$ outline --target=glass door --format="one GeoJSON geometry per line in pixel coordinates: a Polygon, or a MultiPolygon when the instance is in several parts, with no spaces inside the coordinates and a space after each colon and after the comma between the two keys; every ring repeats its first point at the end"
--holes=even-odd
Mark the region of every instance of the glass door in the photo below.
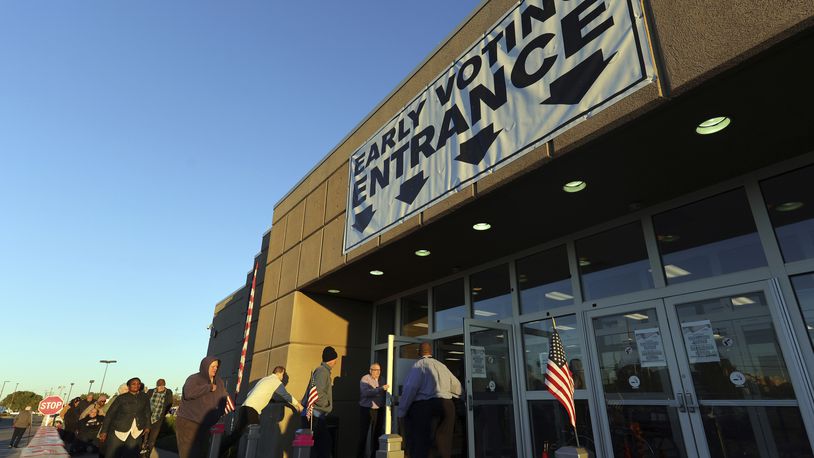
{"type": "Polygon", "coordinates": [[[791,338],[778,336],[775,316],[779,305],[773,302],[769,283],[764,282],[670,298],[665,301],[681,373],[685,384],[686,410],[695,428],[700,452],[716,457],[812,457],[812,450],[795,393],[795,382],[798,378],[784,356],[780,339],[786,339],[786,345],[796,345],[791,338]]]}
{"type": "Polygon", "coordinates": [[[685,413],[685,390],[682,384],[672,343],[673,339],[663,304],[661,300],[608,308],[587,313],[587,328],[592,352],[595,356],[591,362],[600,401],[600,422],[604,430],[605,449],[613,451],[607,455],[621,457],[675,457],[696,456],[696,448],[691,421],[685,413]]]}
{"type": "Polygon", "coordinates": [[[466,378],[468,449],[470,457],[511,458],[523,455],[523,451],[518,449],[520,443],[518,417],[515,406],[518,405],[514,378],[515,368],[514,340],[511,325],[468,319],[464,319],[464,330],[466,378]]]}

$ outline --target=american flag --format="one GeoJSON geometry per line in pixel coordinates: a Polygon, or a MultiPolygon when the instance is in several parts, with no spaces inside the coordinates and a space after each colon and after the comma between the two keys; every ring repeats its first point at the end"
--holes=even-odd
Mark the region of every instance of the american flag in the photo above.
{"type": "Polygon", "coordinates": [[[312,416],[313,410],[314,405],[318,399],[318,393],[315,384],[315,380],[312,373],[311,383],[311,387],[308,393],[306,406],[307,410],[306,416],[310,420],[312,416]]]}
{"type": "Polygon", "coordinates": [[[227,415],[235,410],[235,406],[233,401],[232,396],[227,393],[226,399],[225,412],[227,415]]]}
{"type": "Polygon", "coordinates": [[[566,410],[569,416],[571,426],[576,429],[574,395],[574,386],[573,377],[571,372],[567,365],[567,360],[562,342],[556,328],[556,324],[552,321],[553,329],[550,339],[549,351],[545,382],[550,392],[563,406],[566,410]]]}

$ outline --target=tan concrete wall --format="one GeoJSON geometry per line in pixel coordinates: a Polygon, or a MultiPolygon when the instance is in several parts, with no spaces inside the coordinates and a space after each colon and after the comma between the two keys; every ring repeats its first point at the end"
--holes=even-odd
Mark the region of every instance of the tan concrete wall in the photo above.
{"type": "MultiPolygon", "coordinates": [[[[299,399],[303,396],[311,371],[320,364],[322,349],[329,344],[339,353],[339,360],[332,372],[333,382],[334,411],[340,419],[340,439],[343,444],[341,456],[350,456],[353,452],[357,432],[358,410],[358,381],[365,374],[370,357],[371,305],[325,296],[309,296],[300,292],[294,292],[260,308],[258,332],[250,381],[254,381],[266,375],[277,365],[286,366],[290,379],[288,389],[291,394],[299,399]]],[[[295,430],[299,427],[299,419],[278,409],[272,409],[272,413],[264,412],[263,431],[264,449],[271,454],[263,456],[276,456],[283,450],[288,450],[295,430]],[[273,444],[285,444],[282,450],[275,449],[273,444]]]]}

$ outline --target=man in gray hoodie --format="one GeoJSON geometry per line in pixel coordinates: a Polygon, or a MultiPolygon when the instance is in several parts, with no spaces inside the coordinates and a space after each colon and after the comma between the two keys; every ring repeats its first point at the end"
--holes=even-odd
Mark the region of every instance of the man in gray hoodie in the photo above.
{"type": "Polygon", "coordinates": [[[179,458],[205,458],[207,453],[209,429],[218,421],[224,412],[227,394],[223,380],[216,375],[221,362],[214,356],[207,356],[201,362],[199,372],[189,376],[183,386],[181,402],[177,414],[175,426],[179,458]]]}
{"type": "Polygon", "coordinates": [[[333,447],[332,438],[327,428],[327,415],[331,413],[333,408],[332,395],[332,384],[331,371],[338,359],[338,354],[332,346],[326,346],[322,353],[322,363],[312,373],[312,380],[309,384],[305,397],[302,403],[305,408],[302,413],[303,426],[307,428],[313,423],[314,445],[314,452],[315,458],[331,458],[333,447]],[[312,385],[316,387],[318,397],[312,409],[307,409],[309,392],[312,385]]]}
{"type": "Polygon", "coordinates": [[[23,411],[18,414],[13,423],[14,430],[12,436],[9,446],[9,448],[17,448],[21,439],[27,428],[31,426],[32,422],[31,406],[27,406],[23,411]]]}

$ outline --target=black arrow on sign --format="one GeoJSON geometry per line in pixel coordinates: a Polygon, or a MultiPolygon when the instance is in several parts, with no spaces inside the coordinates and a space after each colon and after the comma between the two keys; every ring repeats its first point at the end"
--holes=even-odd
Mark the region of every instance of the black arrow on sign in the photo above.
{"type": "Polygon", "coordinates": [[[359,213],[355,214],[354,224],[351,226],[356,230],[361,233],[369,224],[375,212],[371,204],[359,213]]]}
{"type": "Polygon", "coordinates": [[[400,187],[400,194],[395,198],[407,204],[412,204],[428,179],[424,177],[423,170],[421,172],[402,183],[400,187]]]}
{"type": "Polygon", "coordinates": [[[494,123],[484,128],[470,139],[462,143],[460,147],[460,154],[453,159],[474,165],[480,164],[489,148],[502,130],[494,131],[494,123]]]}
{"type": "Polygon", "coordinates": [[[552,105],[561,104],[575,105],[579,103],[601,74],[616,53],[612,54],[607,60],[603,58],[603,52],[599,50],[551,83],[550,88],[551,93],[549,98],[540,103],[552,105]]]}

